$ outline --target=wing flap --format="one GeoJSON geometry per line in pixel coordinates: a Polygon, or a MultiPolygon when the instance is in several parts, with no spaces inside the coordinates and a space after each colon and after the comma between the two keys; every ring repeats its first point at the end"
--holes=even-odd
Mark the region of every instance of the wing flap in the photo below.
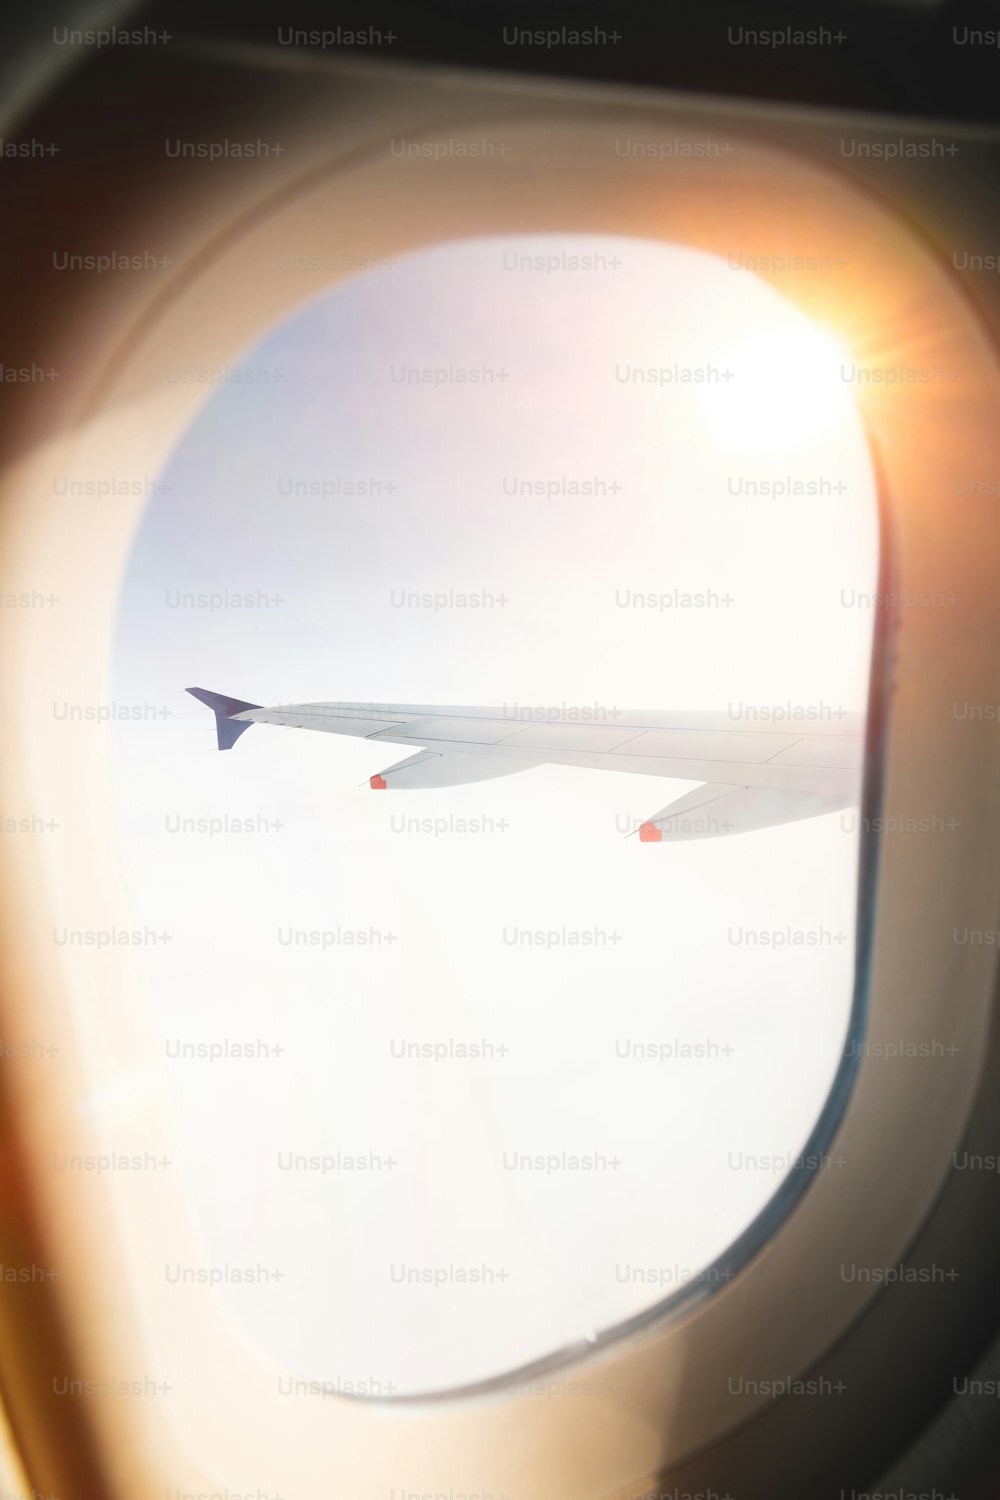
{"type": "Polygon", "coordinates": [[[675,800],[642,824],[638,831],[641,842],[677,842],[750,832],[820,815],[850,805],[851,798],[847,791],[829,787],[812,791],[805,791],[759,786],[738,786],[708,783],[675,800]]]}
{"type": "Polygon", "coordinates": [[[531,757],[510,756],[500,757],[474,752],[451,752],[439,753],[424,750],[397,763],[370,779],[371,788],[378,790],[407,790],[464,785],[514,774],[543,762],[531,757]]]}

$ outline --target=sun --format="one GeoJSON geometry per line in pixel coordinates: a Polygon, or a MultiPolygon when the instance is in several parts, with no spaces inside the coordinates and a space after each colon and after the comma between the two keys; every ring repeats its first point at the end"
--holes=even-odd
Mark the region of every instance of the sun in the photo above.
{"type": "Polygon", "coordinates": [[[854,399],[844,375],[852,366],[845,348],[829,332],[803,319],[793,326],[763,332],[740,342],[723,356],[720,381],[700,388],[698,394],[703,418],[718,443],[727,447],[751,449],[788,449],[816,439],[842,422],[854,399]]]}

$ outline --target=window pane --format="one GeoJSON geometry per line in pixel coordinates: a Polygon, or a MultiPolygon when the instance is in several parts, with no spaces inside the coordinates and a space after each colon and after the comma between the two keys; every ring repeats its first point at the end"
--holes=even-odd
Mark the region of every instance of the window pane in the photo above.
{"type": "MultiPolygon", "coordinates": [[[[761,1214],[813,1131],[845,1049],[852,1000],[858,836],[854,791],[867,686],[877,559],[875,481],[842,350],[765,280],[708,253],[623,238],[544,236],[450,242],[367,271],[297,313],[224,374],[152,494],[125,581],[117,639],[116,700],[178,703],[170,719],[117,725],[121,838],[135,920],[172,935],[143,949],[142,1008],[159,1039],[161,1064],[133,1088],[168,1091],[198,1260],[135,1270],[185,1287],[207,1268],[231,1322],[286,1379],[317,1379],[372,1395],[428,1391],[490,1378],[605,1332],[692,1284],[710,1289],[726,1276],[727,1247],[761,1214]],[[650,735],[620,771],[547,763],[499,779],[371,796],[369,780],[409,752],[368,738],[257,728],[220,756],[205,708],[173,695],[191,683],[265,705],[325,701],[495,707],[546,748],[570,725],[592,729],[588,751],[650,735]],[[722,791],[741,784],[735,763],[795,765],[805,786],[833,787],[827,813],[741,832],[716,826],[710,804],[639,834],[657,812],[707,781],[643,774],[642,754],[723,764],[722,791]]],[[[121,1114],[121,1095],[94,1098],[94,1119],[121,1114]]]]}

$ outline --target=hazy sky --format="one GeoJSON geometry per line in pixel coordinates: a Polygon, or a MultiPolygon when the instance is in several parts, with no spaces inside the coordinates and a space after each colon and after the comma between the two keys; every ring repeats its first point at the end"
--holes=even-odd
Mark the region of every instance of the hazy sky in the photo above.
{"type": "Polygon", "coordinates": [[[260,703],[327,700],[534,705],[724,711],[794,702],[826,711],[864,708],[872,614],[844,601],[875,586],[875,485],[860,423],[802,319],[774,287],[706,253],[624,239],[542,237],[449,243],[349,281],[299,312],[244,355],[253,383],[230,380],[211,396],[171,459],[139,533],[122,594],[115,675],[116,699],[169,705],[171,717],[117,727],[121,847],[136,919],[169,929],[175,940],[146,952],[144,1005],[165,1049],[153,1086],[170,1090],[187,1194],[205,1265],[281,1267],[280,1283],[218,1291],[239,1331],[282,1371],[322,1379],[378,1377],[418,1391],[494,1375],[650,1306],[718,1256],[769,1200],[784,1173],[747,1167],[751,1155],[795,1156],[817,1119],[842,1048],[851,992],[857,840],[849,814],[703,843],[651,846],[623,834],[692,784],[555,767],[468,787],[375,796],[366,781],[405,750],[266,726],[248,731],[231,754],[215,753],[212,715],[181,691],[192,683],[260,703]],[[280,1043],[281,1056],[210,1062],[168,1056],[183,1041],[280,1043]],[[369,1172],[284,1170],[281,1158],[340,1153],[391,1155],[397,1166],[369,1172]],[[404,1043],[482,1043],[506,1053],[436,1061],[392,1056],[404,1043]],[[604,1159],[598,1170],[515,1170],[516,1157],[567,1153],[604,1159]],[[177,832],[178,819],[251,819],[250,831],[177,832]],[[592,256],[591,266],[546,271],[519,257],[592,256]],[[746,934],[803,933],[800,947],[748,946],[746,934]],[[194,596],[228,591],[257,602],[209,608],[194,596]],[[807,492],[778,498],[751,487],[792,481],[807,492]],[[399,604],[424,593],[450,596],[444,609],[399,604]],[[290,931],[327,934],[326,947],[291,943],[290,931]],[[346,947],[344,935],[376,932],[381,944],[346,947]],[[560,935],[547,947],[517,937],[538,930],[560,935]],[[486,596],[480,607],[458,607],[450,594],[486,596]],[[735,374],[683,383],[684,370],[735,374]]]}

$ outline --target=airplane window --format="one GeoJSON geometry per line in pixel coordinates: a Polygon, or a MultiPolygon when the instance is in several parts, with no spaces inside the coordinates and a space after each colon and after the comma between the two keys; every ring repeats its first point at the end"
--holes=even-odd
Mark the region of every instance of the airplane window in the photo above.
{"type": "MultiPolygon", "coordinates": [[[[273,1373],[277,1397],[315,1380],[345,1394],[385,1397],[469,1386],[593,1342],[666,1302],[723,1287],[790,1172],[837,1170],[835,1152],[802,1163],[836,1076],[859,1043],[853,999],[860,767],[877,568],[876,481],[838,330],[811,324],[770,278],[686,246],[593,235],[514,236],[449,242],[368,267],[300,310],[226,369],[173,366],[165,377],[212,391],[151,490],[125,577],[116,632],[114,701],[166,707],[115,724],[117,833],[133,925],[165,937],[138,949],[137,1018],[155,1039],[152,1060],[92,1095],[93,1128],[140,1150],[146,1100],[166,1101],[186,1221],[154,1258],[135,1241],[132,1275],[184,1323],[184,1299],[210,1282],[220,1317],[273,1373]]],[[[123,1225],[139,1216],[147,1189],[113,1182],[123,1225]]]]}

